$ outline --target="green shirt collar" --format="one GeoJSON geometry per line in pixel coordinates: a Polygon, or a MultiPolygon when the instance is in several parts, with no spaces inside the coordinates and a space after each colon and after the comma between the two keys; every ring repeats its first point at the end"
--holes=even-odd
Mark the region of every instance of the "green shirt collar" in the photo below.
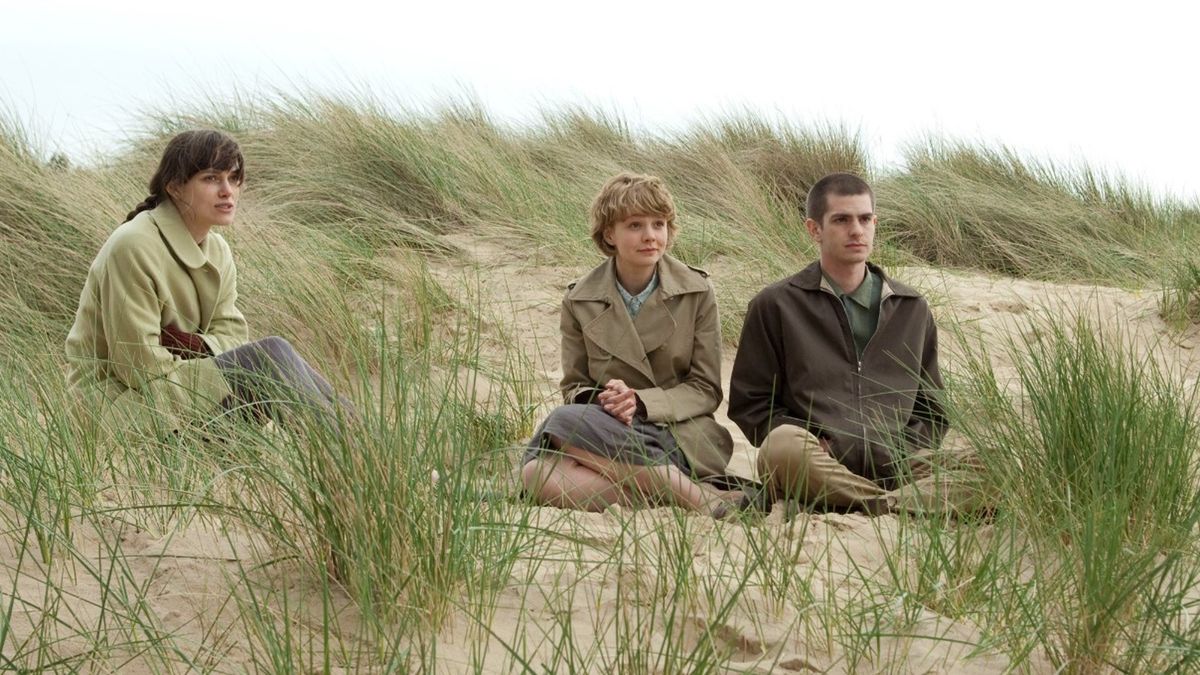
{"type": "Polygon", "coordinates": [[[845,310],[845,315],[850,328],[857,354],[860,358],[877,327],[881,296],[882,278],[868,268],[863,281],[853,293],[843,293],[833,280],[826,275],[824,279],[845,310]]]}
{"type": "Polygon", "coordinates": [[[822,272],[823,276],[839,299],[844,299],[848,298],[864,309],[871,309],[872,301],[876,294],[875,292],[880,283],[879,277],[867,267],[863,282],[851,293],[844,292],[836,282],[822,272]]]}

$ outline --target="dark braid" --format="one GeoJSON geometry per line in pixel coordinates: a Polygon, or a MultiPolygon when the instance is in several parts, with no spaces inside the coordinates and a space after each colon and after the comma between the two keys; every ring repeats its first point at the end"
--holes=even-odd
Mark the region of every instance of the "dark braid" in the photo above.
{"type": "Polygon", "coordinates": [[[143,211],[150,210],[158,206],[162,199],[160,195],[152,194],[135,207],[126,217],[125,222],[132,220],[136,215],[143,211]]]}

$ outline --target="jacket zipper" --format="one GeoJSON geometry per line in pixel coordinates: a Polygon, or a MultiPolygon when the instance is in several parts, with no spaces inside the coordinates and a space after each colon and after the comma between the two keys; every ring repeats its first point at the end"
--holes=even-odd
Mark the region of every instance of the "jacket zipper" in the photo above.
{"type": "MultiPolygon", "coordinates": [[[[840,299],[833,291],[821,285],[820,290],[832,296],[838,309],[844,340],[844,344],[847,348],[848,359],[856,364],[855,396],[857,409],[862,429],[862,437],[865,451],[869,450],[869,442],[865,420],[865,414],[862,407],[862,360],[858,355],[856,346],[853,342],[853,334],[849,324],[848,315],[840,299]],[[850,339],[849,344],[845,344],[845,336],[848,332],[850,339]]],[[[863,348],[864,355],[873,336],[863,348]]],[[[878,324],[876,330],[878,333],[878,324]]]]}
{"type": "MultiPolygon", "coordinates": [[[[862,356],[858,361],[858,378],[857,387],[860,416],[863,426],[863,434],[865,439],[867,435],[867,427],[865,421],[865,415],[862,411],[862,400],[861,385],[863,377],[862,358],[865,356],[873,341],[875,336],[879,334],[885,323],[885,319],[890,317],[890,315],[885,316],[884,309],[885,303],[890,300],[893,294],[885,292],[889,289],[884,285],[881,290],[881,296],[875,330],[863,348],[862,356]]],[[[880,278],[880,283],[884,284],[883,278],[880,278]]]]}
{"type": "Polygon", "coordinates": [[[862,381],[863,377],[862,366],[862,361],[858,359],[857,364],[856,395],[857,404],[863,431],[864,448],[869,450],[869,441],[867,433],[867,426],[865,422],[865,414],[862,408],[862,381]]]}

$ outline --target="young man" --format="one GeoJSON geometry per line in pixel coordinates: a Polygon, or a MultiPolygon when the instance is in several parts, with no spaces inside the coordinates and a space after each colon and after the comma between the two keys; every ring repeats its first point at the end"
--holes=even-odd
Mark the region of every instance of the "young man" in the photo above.
{"type": "Polygon", "coordinates": [[[937,331],[928,304],[916,291],[886,276],[883,270],[869,262],[877,222],[873,193],[867,182],[852,174],[834,173],[819,180],[808,194],[806,227],[820,250],[820,259],[794,275],[765,288],[750,302],[732,375],[729,416],[759,448],[758,469],[771,499],[794,499],[818,508],[861,508],[869,513],[936,508],[954,498],[953,489],[939,497],[922,490],[896,491],[912,477],[928,478],[930,451],[937,448],[948,424],[938,396],[942,383],[938,367],[937,331]]]}

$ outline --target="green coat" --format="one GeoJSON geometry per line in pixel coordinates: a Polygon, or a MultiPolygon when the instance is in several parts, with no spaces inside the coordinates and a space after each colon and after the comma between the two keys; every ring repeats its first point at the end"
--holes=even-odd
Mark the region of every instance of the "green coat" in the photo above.
{"type": "Polygon", "coordinates": [[[214,356],[249,341],[245,319],[237,308],[236,268],[228,245],[220,235],[212,231],[198,247],[170,199],[152,210],[143,212],[114,231],[91,264],[65,348],[69,364],[68,385],[83,396],[85,409],[101,424],[114,430],[147,423],[158,430],[178,428],[183,418],[211,412],[231,391],[212,358],[181,360],[159,344],[161,328],[173,324],[185,331],[200,334],[214,356]]]}
{"type": "Polygon", "coordinates": [[[564,299],[561,318],[563,378],[559,386],[567,403],[587,401],[609,379],[620,379],[636,391],[645,408],[648,421],[668,426],[697,476],[722,474],[733,450],[730,433],[715,421],[713,414],[722,400],[720,326],[714,292],[704,274],[666,255],[658,264],[659,286],[641,308],[636,318],[631,318],[616,288],[615,263],[611,258],[571,286],[564,299]]]}

